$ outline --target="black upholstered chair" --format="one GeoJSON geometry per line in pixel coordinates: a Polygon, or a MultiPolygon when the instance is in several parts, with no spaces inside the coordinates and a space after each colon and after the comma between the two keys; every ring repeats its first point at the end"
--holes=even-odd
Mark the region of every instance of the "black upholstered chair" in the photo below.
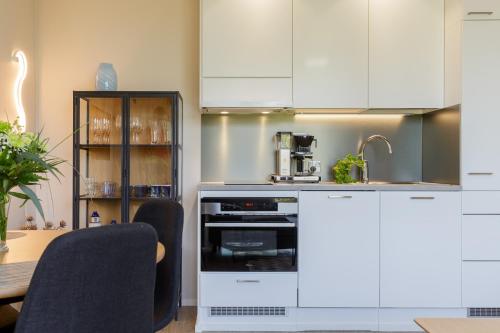
{"type": "Polygon", "coordinates": [[[182,238],[184,214],[182,206],[176,201],[165,199],[159,199],[146,202],[140,206],[133,220],[135,222],[141,222],[149,224],[153,226],[157,232],[159,241],[165,246],[165,258],[157,264],[155,294],[154,325],[155,331],[162,329],[175,317],[180,304],[181,278],[182,246],[182,238]]]}
{"type": "Polygon", "coordinates": [[[109,333],[113,332],[148,333],[153,332],[153,308],[157,242],[156,233],[152,227],[143,223],[106,226],[75,231],[61,236],[50,243],[37,265],[16,325],[16,333],[50,332],[55,333],[109,333]]]}

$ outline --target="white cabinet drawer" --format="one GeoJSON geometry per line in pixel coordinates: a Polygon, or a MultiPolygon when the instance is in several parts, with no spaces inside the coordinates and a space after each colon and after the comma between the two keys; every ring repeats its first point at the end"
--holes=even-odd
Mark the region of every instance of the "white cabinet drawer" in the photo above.
{"type": "Polygon", "coordinates": [[[464,0],[463,8],[464,10],[464,20],[491,20],[500,19],[500,2],[497,0],[464,0]]]}
{"type": "Polygon", "coordinates": [[[463,191],[462,194],[462,214],[500,214],[500,191],[463,191]]]}
{"type": "Polygon", "coordinates": [[[462,219],[462,260],[500,260],[500,215],[465,215],[462,219]]]}
{"type": "Polygon", "coordinates": [[[463,307],[500,307],[500,262],[464,262],[462,266],[462,297],[463,307]]]}
{"type": "Polygon", "coordinates": [[[276,306],[297,307],[297,273],[200,273],[200,306],[276,306]]]}
{"type": "Polygon", "coordinates": [[[288,107],[292,106],[292,78],[202,78],[201,107],[233,107],[237,108],[252,107],[288,107]]]}

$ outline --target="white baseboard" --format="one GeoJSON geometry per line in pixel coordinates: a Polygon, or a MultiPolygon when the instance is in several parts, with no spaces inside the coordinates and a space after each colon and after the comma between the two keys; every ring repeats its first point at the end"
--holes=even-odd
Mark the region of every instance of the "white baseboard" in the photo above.
{"type": "Polygon", "coordinates": [[[197,306],[197,301],[196,299],[188,298],[183,298],[182,301],[182,306],[197,306]]]}
{"type": "Polygon", "coordinates": [[[439,309],[382,308],[288,308],[288,315],[284,317],[273,318],[259,317],[209,317],[207,307],[199,307],[197,317],[196,332],[213,331],[279,331],[294,332],[316,330],[354,330],[391,332],[395,331],[410,332],[422,331],[414,322],[414,319],[420,317],[455,317],[462,318],[466,317],[466,309],[461,308],[439,309]]]}

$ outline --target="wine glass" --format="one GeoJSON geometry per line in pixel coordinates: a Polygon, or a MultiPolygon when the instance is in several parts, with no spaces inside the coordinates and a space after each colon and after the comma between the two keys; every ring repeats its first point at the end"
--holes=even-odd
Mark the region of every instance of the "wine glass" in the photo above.
{"type": "Polygon", "coordinates": [[[102,133],[103,131],[103,143],[108,144],[110,144],[111,126],[111,121],[108,117],[104,117],[102,120],[103,126],[102,133]]]}
{"type": "Polygon", "coordinates": [[[93,132],[94,142],[94,143],[98,144],[101,143],[101,127],[100,125],[101,121],[99,117],[98,116],[94,116],[92,119],[91,124],[91,128],[93,132]]]}
{"type": "Polygon", "coordinates": [[[156,144],[159,142],[160,138],[161,128],[159,122],[155,120],[151,120],[149,125],[150,129],[150,132],[151,144],[156,144]]]}
{"type": "Polygon", "coordinates": [[[142,121],[140,118],[140,117],[135,116],[131,118],[131,126],[130,124],[132,135],[132,139],[133,143],[139,143],[139,137],[143,130],[143,126],[142,121]]]}

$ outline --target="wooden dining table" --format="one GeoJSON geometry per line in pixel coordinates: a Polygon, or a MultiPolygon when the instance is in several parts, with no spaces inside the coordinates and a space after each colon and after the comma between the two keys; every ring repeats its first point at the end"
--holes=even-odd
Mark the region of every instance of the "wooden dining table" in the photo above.
{"type": "Polygon", "coordinates": [[[418,318],[414,321],[427,333],[496,333],[500,332],[500,319],[496,318],[418,318]]]}
{"type": "MultiPolygon", "coordinates": [[[[37,263],[49,243],[57,237],[69,231],[66,230],[32,230],[28,231],[22,230],[13,230],[7,232],[7,244],[9,251],[4,253],[0,253],[0,305],[9,302],[17,298],[22,298],[26,293],[37,263]]],[[[164,245],[158,242],[156,260],[158,262],[162,260],[165,254],[165,250],[164,245]]]]}

